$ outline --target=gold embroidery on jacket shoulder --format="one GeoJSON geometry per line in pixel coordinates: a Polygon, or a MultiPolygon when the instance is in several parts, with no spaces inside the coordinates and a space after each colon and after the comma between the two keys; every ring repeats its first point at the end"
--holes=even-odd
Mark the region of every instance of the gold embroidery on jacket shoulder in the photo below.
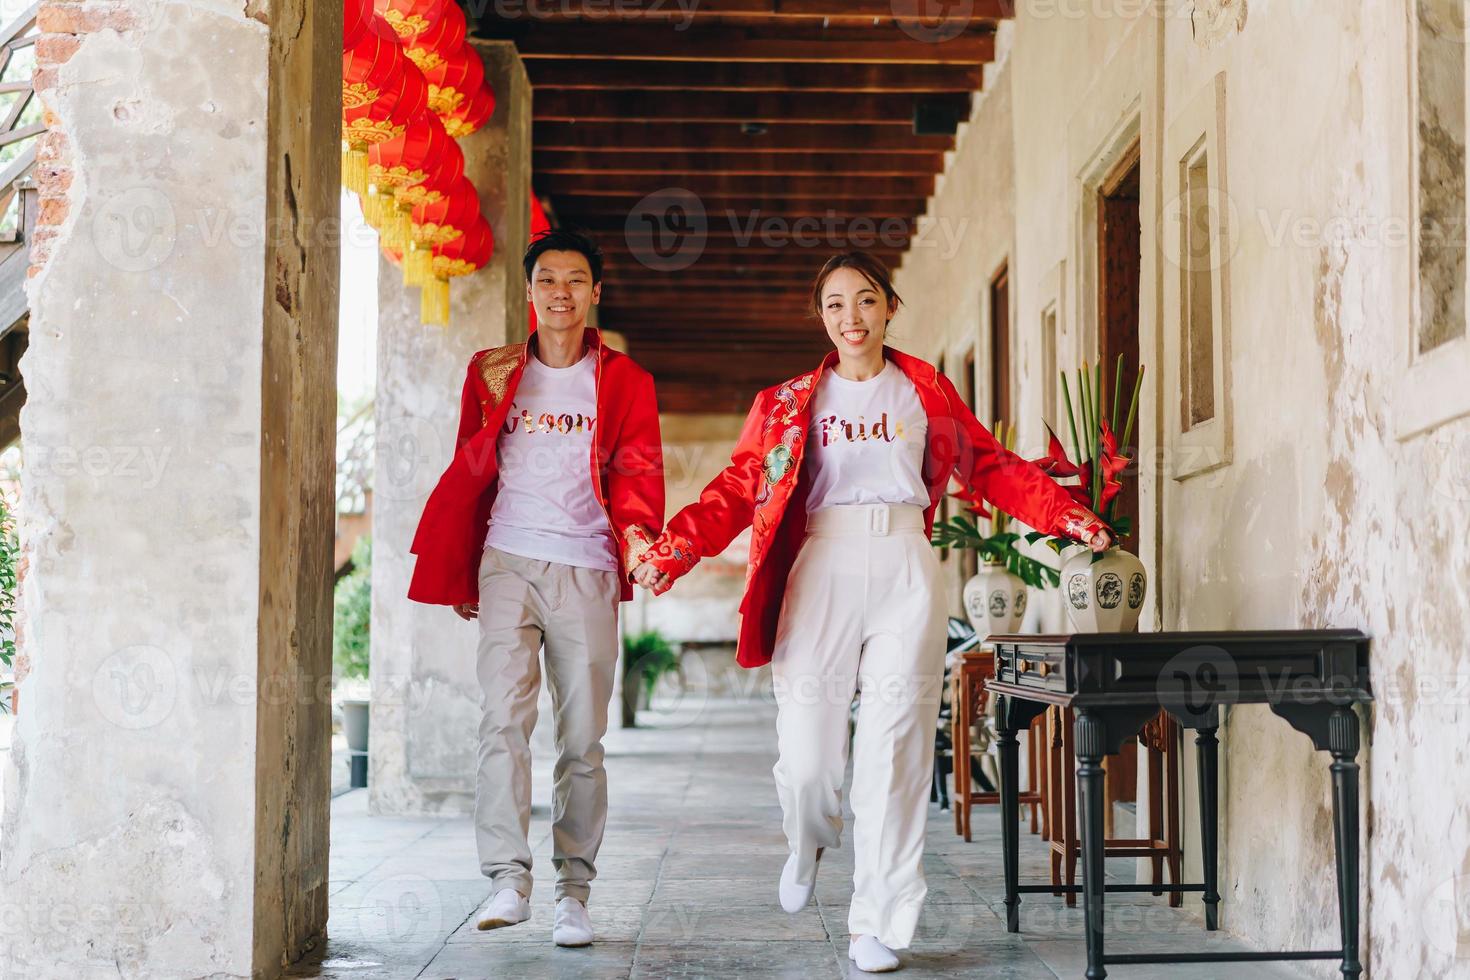
{"type": "Polygon", "coordinates": [[[510,378],[521,360],[525,349],[525,343],[520,343],[495,348],[486,353],[477,366],[481,377],[489,394],[489,400],[482,403],[482,424],[488,424],[490,411],[504,399],[510,378]]]}

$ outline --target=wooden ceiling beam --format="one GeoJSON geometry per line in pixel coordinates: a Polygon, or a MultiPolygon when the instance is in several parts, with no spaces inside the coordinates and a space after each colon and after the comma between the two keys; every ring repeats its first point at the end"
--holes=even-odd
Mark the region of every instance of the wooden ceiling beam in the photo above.
{"type": "Polygon", "coordinates": [[[538,97],[552,90],[575,90],[597,92],[625,89],[669,91],[812,92],[883,93],[968,93],[980,90],[984,81],[981,67],[968,65],[819,65],[796,63],[751,64],[734,62],[705,63],[693,58],[685,61],[665,61],[654,65],[612,60],[534,60],[526,62],[526,70],[538,97]]]}
{"type": "Polygon", "coordinates": [[[580,123],[546,122],[533,125],[533,145],[541,150],[591,150],[602,153],[665,151],[692,153],[738,151],[794,152],[862,152],[941,153],[953,147],[953,137],[945,135],[917,136],[899,127],[863,124],[842,127],[770,124],[762,134],[746,134],[739,125],[716,123],[580,123]]]}
{"type": "MultiPolygon", "coordinates": [[[[537,193],[554,197],[562,194],[603,197],[627,197],[632,204],[653,192],[669,188],[682,188],[702,198],[758,197],[771,198],[869,199],[882,198],[925,199],[933,192],[934,177],[930,175],[891,177],[816,177],[769,174],[735,175],[688,173],[669,173],[658,179],[623,175],[542,175],[535,180],[537,193]]],[[[714,210],[706,205],[707,214],[714,210]]]]}
{"type": "Polygon", "coordinates": [[[553,90],[537,93],[532,105],[534,121],[709,122],[777,122],[789,124],[849,124],[860,123],[911,127],[917,101],[947,109],[961,118],[968,116],[968,95],[947,94],[918,97],[905,94],[864,94],[792,91],[781,93],[752,92],[654,93],[650,91],[628,90],[591,93],[553,90]]]}
{"type": "Polygon", "coordinates": [[[597,60],[847,64],[979,65],[992,61],[995,53],[994,35],[988,30],[967,31],[945,40],[924,40],[895,25],[815,30],[779,25],[769,27],[695,26],[683,31],[652,24],[620,25],[585,23],[543,24],[499,21],[488,27],[482,20],[482,33],[513,38],[522,60],[597,60]]]}
{"type": "Polygon", "coordinates": [[[723,154],[676,152],[623,152],[612,154],[588,150],[566,151],[546,151],[538,149],[533,152],[533,170],[534,174],[659,175],[672,172],[730,175],[750,175],[778,173],[794,176],[896,176],[931,175],[943,169],[943,152],[919,153],[870,153],[816,152],[809,154],[729,151],[723,154]]]}
{"type": "MultiPolygon", "coordinates": [[[[871,206],[847,207],[841,205],[865,205],[864,201],[827,201],[805,196],[766,198],[742,195],[701,195],[700,199],[705,211],[707,225],[744,228],[752,217],[809,217],[830,218],[846,222],[860,217],[878,221],[890,219],[911,227],[915,220],[913,216],[926,209],[926,194],[908,198],[871,196],[871,206]]],[[[602,228],[621,229],[629,215],[638,213],[640,203],[648,192],[663,187],[685,185],[673,182],[653,185],[642,193],[584,194],[575,189],[553,192],[557,213],[568,220],[575,217],[591,230],[602,228]],[[617,220],[597,226],[585,223],[588,216],[612,217],[617,220]]],[[[803,178],[810,180],[828,180],[828,178],[803,178]]]]}
{"type": "Polygon", "coordinates": [[[974,0],[965,4],[956,4],[953,14],[941,7],[937,14],[930,15],[929,5],[913,0],[791,0],[687,0],[681,3],[664,0],[625,0],[613,6],[602,0],[558,0],[556,4],[526,0],[501,0],[493,9],[503,21],[531,20],[545,23],[585,21],[604,23],[611,21],[649,21],[702,22],[708,19],[734,19],[791,24],[800,22],[856,24],[902,20],[911,7],[914,18],[932,25],[1000,20],[1014,17],[1015,0],[974,0]]]}

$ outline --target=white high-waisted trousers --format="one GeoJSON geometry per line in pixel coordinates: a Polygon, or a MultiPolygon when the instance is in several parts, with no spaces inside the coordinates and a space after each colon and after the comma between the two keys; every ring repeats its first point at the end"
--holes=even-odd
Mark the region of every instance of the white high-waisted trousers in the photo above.
{"type": "Polygon", "coordinates": [[[849,711],[855,691],[861,697],[852,743],[853,771],[851,794],[855,870],[849,932],[872,935],[891,949],[905,949],[911,942],[926,891],[922,857],[945,653],[945,607],[938,585],[940,563],[926,537],[920,507],[879,504],[825,508],[809,516],[806,535],[789,576],[773,653],[779,758],[774,771],[790,851],[798,857],[797,881],[811,882],[817,849],[838,846],[842,827],[841,793],[848,753],[849,711]]]}

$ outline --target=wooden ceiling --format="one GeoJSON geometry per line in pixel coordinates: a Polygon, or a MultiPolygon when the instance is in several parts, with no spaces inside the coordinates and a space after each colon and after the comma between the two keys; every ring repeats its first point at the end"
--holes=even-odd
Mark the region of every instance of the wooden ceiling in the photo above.
{"type": "Polygon", "coordinates": [[[498,0],[479,9],[478,37],[515,40],[534,86],[533,185],[560,225],[592,231],[606,252],[601,325],[626,335],[631,353],[655,375],[664,412],[745,412],[756,390],[813,366],[830,347],[821,325],[806,314],[810,281],[828,255],[863,246],[895,265],[907,247],[972,93],[981,88],[983,64],[993,59],[995,24],[1012,14],[1013,0],[856,0],[498,0]],[[932,7],[946,14],[920,19],[932,7]]]}

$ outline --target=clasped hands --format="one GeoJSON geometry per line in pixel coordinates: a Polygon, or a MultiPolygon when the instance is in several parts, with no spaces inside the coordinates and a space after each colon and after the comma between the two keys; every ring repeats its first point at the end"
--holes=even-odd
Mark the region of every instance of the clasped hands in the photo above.
{"type": "Polygon", "coordinates": [[[655,594],[667,590],[672,584],[672,578],[649,561],[645,560],[636,567],[632,574],[633,580],[639,585],[655,594]]]}

